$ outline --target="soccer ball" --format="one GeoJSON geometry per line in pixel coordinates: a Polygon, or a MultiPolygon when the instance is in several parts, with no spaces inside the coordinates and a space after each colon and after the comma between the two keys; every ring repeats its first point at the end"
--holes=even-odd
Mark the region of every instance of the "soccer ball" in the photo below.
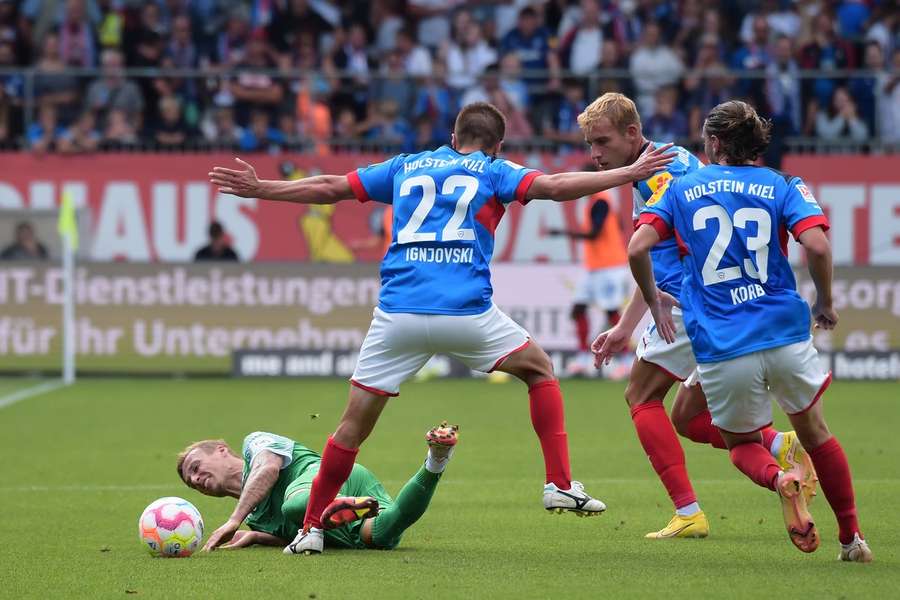
{"type": "Polygon", "coordinates": [[[202,518],[196,507],[188,501],[178,497],[164,497],[153,502],[144,510],[139,520],[139,534],[142,544],[146,545],[153,556],[160,557],[188,557],[198,548],[202,539],[204,526],[202,518]]]}

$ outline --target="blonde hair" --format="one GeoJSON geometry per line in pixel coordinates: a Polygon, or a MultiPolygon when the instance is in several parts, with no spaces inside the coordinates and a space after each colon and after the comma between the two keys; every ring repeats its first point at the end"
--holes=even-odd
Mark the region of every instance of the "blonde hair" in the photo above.
{"type": "Polygon", "coordinates": [[[577,118],[578,125],[584,132],[604,117],[608,118],[612,125],[622,132],[630,125],[634,124],[641,128],[641,121],[635,103],[625,95],[614,92],[606,92],[588,105],[585,109],[577,118]]]}
{"type": "Polygon", "coordinates": [[[192,443],[177,455],[177,471],[180,478],[186,482],[182,469],[186,458],[191,452],[197,449],[201,449],[206,454],[210,454],[216,450],[219,446],[225,446],[232,455],[237,456],[224,440],[218,439],[216,440],[204,440],[192,443]]]}

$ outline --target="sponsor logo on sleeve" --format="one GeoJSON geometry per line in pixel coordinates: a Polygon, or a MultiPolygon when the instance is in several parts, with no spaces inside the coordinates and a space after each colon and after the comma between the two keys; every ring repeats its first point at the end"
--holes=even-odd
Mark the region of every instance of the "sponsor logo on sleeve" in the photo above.
{"type": "Polygon", "coordinates": [[[795,186],[798,191],[805,202],[818,206],[818,204],[814,196],[807,186],[803,184],[796,184],[795,186]]]}

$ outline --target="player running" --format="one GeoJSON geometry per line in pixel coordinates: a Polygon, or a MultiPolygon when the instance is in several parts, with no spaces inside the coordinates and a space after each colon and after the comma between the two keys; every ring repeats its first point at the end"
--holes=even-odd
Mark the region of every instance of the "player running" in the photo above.
{"type": "MultiPolygon", "coordinates": [[[[236,455],[223,440],[206,440],[191,444],[178,456],[177,473],[188,486],[209,496],[238,498],[238,503],[228,521],[210,535],[203,549],[248,547],[254,544],[284,546],[294,536],[306,510],[313,478],[320,468],[321,456],[289,438],[267,432],[253,432],[244,439],[241,456],[236,455]],[[237,530],[246,519],[249,530],[237,530]]],[[[391,549],[397,546],[404,532],[423,515],[429,504],[458,440],[458,426],[449,427],[445,422],[425,433],[428,449],[425,464],[403,487],[394,501],[370,470],[359,464],[354,465],[349,478],[340,491],[342,495],[327,508],[323,517],[326,527],[325,540],[334,547],[391,549]]]]}
{"type": "Polygon", "coordinates": [[[713,164],[674,181],[664,195],[649,202],[628,248],[630,266],[661,335],[668,343],[676,340],[674,321],[659,297],[650,258],[652,246],[675,235],[684,256],[684,281],[681,297],[685,323],[698,364],[698,372],[713,418],[730,450],[731,461],[755,483],[779,493],[791,542],[804,552],[816,551],[820,539],[800,487],[811,475],[803,462],[784,470],[763,446],[760,431],[772,423],[771,393],[789,417],[820,478],[821,487],[839,522],[840,560],[870,562],[873,556],[859,529],[850,470],[843,450],[826,425],[820,400],[832,377],[821,368],[810,332],[810,308],[799,295],[785,248],[787,230],[805,248],[809,272],[818,296],[812,310],[817,327],[833,329],[839,319],[832,305],[832,256],[827,236],[828,221],[803,180],[752,164],[768,145],[770,127],[747,102],[729,101],[710,111],[703,128],[705,151],[713,164]]]}
{"type": "MultiPolygon", "coordinates": [[[[671,421],[662,402],[673,385],[688,379],[695,369],[696,364],[678,307],[672,309],[677,333],[674,343],[667,344],[652,323],[647,327],[637,348],[625,395],[639,440],[674,505],[675,514],[663,529],[645,534],[651,539],[695,538],[709,536],[709,523],[698,502],[687,472],[684,453],[676,433],[676,429],[691,440],[725,449],[725,443],[718,431],[711,423],[705,397],[699,385],[681,384],[673,404],[671,421]]],[[[634,102],[622,94],[606,93],[589,105],[578,119],[594,161],[603,170],[632,163],[647,147],[659,146],[643,137],[641,121],[634,102]]],[[[633,184],[633,216],[636,222],[644,207],[657,201],[674,181],[701,168],[703,164],[685,148],[675,147],[678,156],[665,170],[633,184]]],[[[633,332],[648,308],[637,288],[617,325],[598,336],[592,345],[598,367],[615,355],[627,350],[633,332]]],[[[664,303],[671,305],[681,292],[682,269],[675,239],[668,239],[655,246],[651,251],[654,273],[664,303]]],[[[763,433],[765,444],[787,469],[792,462],[809,460],[792,431],[782,434],[768,427],[763,433]]],[[[810,497],[814,492],[814,478],[804,489],[810,497]]]]}
{"type": "Polygon", "coordinates": [[[400,385],[438,352],[454,356],[471,368],[482,372],[503,371],[520,378],[528,387],[532,423],[540,441],[545,463],[544,509],[556,512],[570,511],[584,517],[605,511],[604,503],[588,495],[580,483],[571,479],[561,391],[549,358],[529,334],[493,304],[489,265],[493,249],[493,234],[509,203],[540,198],[570,200],[645,178],[672,161],[667,146],[649,150],[632,165],[603,173],[563,173],[550,175],[498,158],[505,131],[505,118],[497,108],[487,103],[472,103],[459,112],[449,146],[413,155],[401,155],[343,176],[317,176],[294,182],[259,180],[251,166],[241,161],[243,171],[215,167],[209,178],[225,194],[307,203],[331,203],[354,198],[361,202],[372,200],[393,205],[392,243],[381,265],[381,294],[352,377],[348,404],[336,430],[326,443],[301,532],[287,548],[294,553],[317,553],[323,551],[322,513],[349,475],[360,445],[371,432],[389,397],[398,395],[400,385]]]}

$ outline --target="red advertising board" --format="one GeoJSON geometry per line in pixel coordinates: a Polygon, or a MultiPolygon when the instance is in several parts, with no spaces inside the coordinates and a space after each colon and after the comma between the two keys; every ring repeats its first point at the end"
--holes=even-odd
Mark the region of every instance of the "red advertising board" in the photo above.
{"type": "MultiPolygon", "coordinates": [[[[90,260],[188,261],[205,241],[209,220],[218,219],[233,238],[235,248],[243,260],[309,260],[327,262],[347,262],[379,259],[378,244],[373,243],[373,203],[344,202],[334,207],[312,207],[223,196],[207,183],[206,174],[213,165],[234,165],[232,154],[108,154],[76,157],[42,156],[20,153],[0,155],[0,209],[54,208],[64,191],[70,192],[80,208],[88,233],[82,255],[90,260]]],[[[834,156],[791,156],[785,160],[785,170],[804,178],[830,217],[836,264],[900,265],[900,171],[896,157],[834,156]]],[[[511,208],[496,232],[495,258],[500,261],[569,263],[578,260],[578,245],[560,237],[546,236],[547,228],[577,227],[583,200],[575,203],[536,202],[511,208]]],[[[304,174],[341,173],[384,158],[376,155],[337,154],[329,156],[282,155],[250,157],[261,177],[278,178],[278,163],[289,158],[304,174]]],[[[587,157],[576,153],[564,156],[532,154],[511,159],[552,172],[581,168],[587,157]]],[[[630,202],[629,189],[614,190],[623,224],[629,222],[630,202]]],[[[11,233],[0,232],[0,239],[11,233]]]]}

